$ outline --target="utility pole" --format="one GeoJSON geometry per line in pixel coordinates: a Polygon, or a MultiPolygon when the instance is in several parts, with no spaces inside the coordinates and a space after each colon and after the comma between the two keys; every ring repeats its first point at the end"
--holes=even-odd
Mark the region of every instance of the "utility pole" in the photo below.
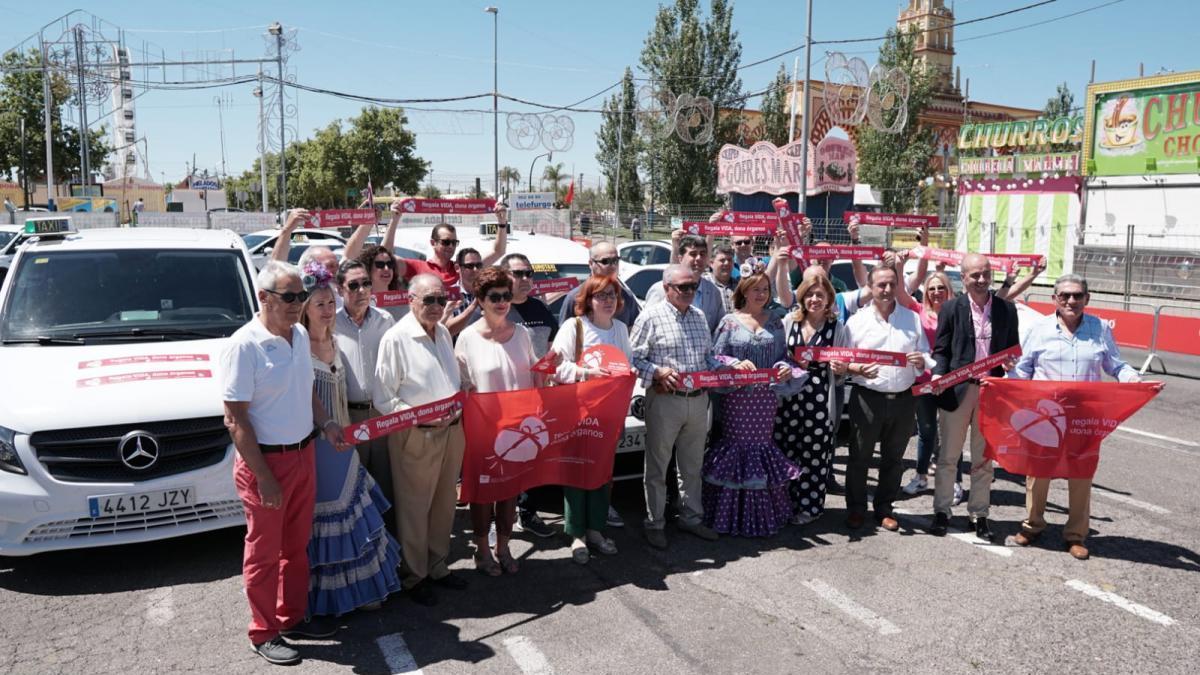
{"type": "Polygon", "coordinates": [[[260,160],[261,198],[261,212],[268,213],[267,152],[266,124],[264,101],[263,76],[261,64],[259,70],[259,84],[253,91],[253,95],[259,99],[259,138],[260,160]]]}
{"type": "Polygon", "coordinates": [[[51,120],[53,105],[51,93],[48,60],[44,38],[39,33],[39,41],[42,71],[44,136],[46,161],[46,191],[47,207],[56,211],[55,201],[56,193],[54,177],[52,124],[51,120]]]}
{"type": "Polygon", "coordinates": [[[494,196],[499,200],[499,192],[498,183],[499,179],[498,158],[498,7],[490,6],[485,8],[485,12],[492,14],[494,21],[494,36],[493,45],[494,49],[493,68],[493,113],[494,135],[494,196]]]}
{"type": "MultiPolygon", "coordinates": [[[[89,146],[89,138],[87,112],[87,99],[84,81],[83,54],[83,45],[84,39],[82,26],[77,26],[74,30],[77,75],[80,119],[79,124],[79,136],[81,160],[81,183],[86,186],[91,185],[89,146]]],[[[90,196],[85,189],[84,195],[90,196]]]]}
{"type": "Polygon", "coordinates": [[[283,28],[279,22],[273,22],[268,29],[270,34],[275,36],[277,49],[276,60],[278,71],[280,135],[280,176],[279,180],[280,188],[280,211],[287,211],[286,174],[286,130],[284,77],[282,52],[283,46],[283,28]]]}
{"type": "Polygon", "coordinates": [[[222,109],[225,102],[224,94],[213,98],[218,110],[219,128],[219,132],[221,156],[221,173],[223,179],[227,176],[225,139],[223,125],[223,114],[222,109]]]}
{"type": "Polygon", "coordinates": [[[21,181],[23,200],[23,208],[27,211],[29,207],[30,195],[28,177],[26,145],[26,123],[23,116],[20,121],[21,152],[20,163],[21,181]]]}
{"type": "Polygon", "coordinates": [[[811,79],[812,15],[812,0],[807,1],[807,14],[805,60],[804,93],[802,110],[801,131],[802,146],[801,151],[800,180],[800,189],[798,197],[798,213],[805,213],[806,204],[808,157],[808,149],[810,138],[811,79]]]}

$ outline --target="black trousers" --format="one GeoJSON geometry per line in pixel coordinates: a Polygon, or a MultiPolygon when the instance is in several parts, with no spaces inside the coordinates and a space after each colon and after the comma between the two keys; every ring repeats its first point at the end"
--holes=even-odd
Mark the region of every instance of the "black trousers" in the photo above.
{"type": "Polygon", "coordinates": [[[851,388],[849,418],[851,429],[846,485],[847,510],[849,514],[865,514],[867,506],[867,477],[870,458],[878,443],[880,456],[877,486],[874,495],[874,510],[876,519],[891,516],[893,504],[899,491],[903,470],[903,457],[914,428],[916,401],[909,390],[893,394],[886,394],[856,385],[851,388]]]}

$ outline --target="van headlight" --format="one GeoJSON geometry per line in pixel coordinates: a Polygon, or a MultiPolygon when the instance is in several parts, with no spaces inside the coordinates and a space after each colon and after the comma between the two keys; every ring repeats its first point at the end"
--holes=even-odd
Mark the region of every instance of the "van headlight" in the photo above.
{"type": "Polygon", "coordinates": [[[0,427],[0,469],[8,472],[20,474],[28,474],[23,466],[17,453],[15,445],[15,440],[16,432],[10,429],[0,427]]]}

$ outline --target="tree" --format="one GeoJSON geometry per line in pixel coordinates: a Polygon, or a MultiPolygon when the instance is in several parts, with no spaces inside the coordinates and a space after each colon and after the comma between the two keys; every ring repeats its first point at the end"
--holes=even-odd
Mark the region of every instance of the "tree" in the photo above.
{"type": "Polygon", "coordinates": [[[415,155],[415,133],[404,128],[408,120],[401,109],[370,106],[363,109],[358,117],[350,118],[350,129],[346,134],[344,150],[350,158],[349,170],[356,185],[364,186],[369,175],[375,185],[393,184],[396,190],[406,194],[417,193],[422,180],[428,172],[428,163],[415,155]]]}
{"type": "Polygon", "coordinates": [[[500,181],[505,185],[505,195],[511,195],[511,186],[515,183],[519,188],[521,179],[521,175],[517,168],[509,166],[500,167],[498,176],[500,181]]]}
{"type": "Polygon", "coordinates": [[[614,95],[603,104],[602,126],[597,134],[598,150],[596,156],[605,180],[607,197],[616,199],[618,184],[620,196],[627,201],[641,201],[642,188],[638,173],[638,156],[641,143],[638,133],[638,117],[636,113],[636,101],[632,71],[627,66],[623,78],[620,93],[614,95]]]}
{"type": "MultiPolygon", "coordinates": [[[[1043,115],[1048,118],[1069,117],[1074,110],[1074,96],[1065,81],[1057,86],[1055,96],[1048,99],[1043,111],[1043,115]]],[[[1049,144],[1049,152],[1067,152],[1077,147],[1069,141],[1064,143],[1054,144],[1049,144]]]]}
{"type": "MultiPolygon", "coordinates": [[[[723,144],[736,142],[744,101],[737,69],[742,54],[737,32],[732,29],[732,9],[727,0],[711,0],[708,19],[702,20],[697,8],[697,0],[675,0],[671,6],[659,6],[654,25],[645,41],[640,60],[642,68],[660,92],[669,91],[676,96],[691,95],[709,98],[715,109],[712,138],[705,143],[687,143],[676,134],[658,133],[650,135],[643,147],[643,167],[650,161],[656,165],[651,177],[653,188],[664,202],[680,204],[716,203],[716,155],[723,144]]],[[[686,116],[705,123],[704,114],[695,110],[683,110],[675,117],[686,116]]]]}
{"type": "MultiPolygon", "coordinates": [[[[26,157],[30,181],[46,179],[43,75],[41,70],[7,70],[0,80],[0,174],[9,179],[16,177],[21,161],[20,122],[25,121],[26,157]]],[[[61,108],[72,100],[71,82],[63,74],[55,72],[50,75],[52,152],[56,182],[66,182],[73,175],[78,177],[81,167],[79,130],[74,127],[63,127],[61,108]]],[[[107,160],[111,150],[104,141],[106,133],[104,125],[87,133],[91,170],[97,173],[107,160]]],[[[37,49],[25,54],[10,52],[0,58],[0,64],[7,68],[33,68],[41,64],[37,49]]]]}
{"type": "MultiPolygon", "coordinates": [[[[878,62],[883,67],[898,67],[908,75],[910,82],[910,91],[907,103],[907,121],[898,133],[892,134],[877,130],[868,123],[860,124],[858,138],[860,180],[880,190],[885,212],[910,212],[917,199],[920,181],[930,174],[930,161],[936,148],[932,130],[920,124],[917,118],[927,107],[932,97],[934,82],[933,74],[921,65],[914,54],[915,32],[902,33],[890,28],[881,47],[878,62]]],[[[884,111],[883,122],[890,125],[899,111],[884,111]]]]}
{"type": "Polygon", "coordinates": [[[785,145],[788,141],[790,121],[791,116],[789,102],[793,85],[784,65],[782,63],[764,96],[761,108],[763,135],[762,139],[779,146],[785,145]]]}
{"type": "Polygon", "coordinates": [[[557,194],[559,189],[559,183],[570,178],[569,174],[564,172],[564,165],[560,163],[545,165],[543,172],[542,179],[550,183],[551,191],[557,194]]]}
{"type": "Polygon", "coordinates": [[[421,198],[432,199],[436,199],[441,198],[443,192],[432,183],[426,183],[421,189],[419,194],[421,198]]]}

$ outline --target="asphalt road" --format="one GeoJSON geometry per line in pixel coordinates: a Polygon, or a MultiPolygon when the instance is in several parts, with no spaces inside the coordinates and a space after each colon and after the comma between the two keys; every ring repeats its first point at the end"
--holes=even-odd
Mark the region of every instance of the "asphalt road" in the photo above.
{"type": "MultiPolygon", "coordinates": [[[[1053,525],[1035,548],[981,545],[968,536],[939,539],[925,534],[933,495],[925,493],[903,502],[900,533],[866,530],[853,535],[843,527],[844,500],[833,494],[825,517],[806,527],[790,527],[770,540],[723,539],[712,545],[668,528],[671,548],[661,553],[644,546],[636,523],[641,507],[640,484],[623,483],[615,491],[617,506],[631,524],[612,534],[622,553],[581,567],[571,562],[565,538],[514,542],[523,566],[518,576],[487,579],[470,571],[465,509],[460,509],[454,544],[456,564],[472,582],[467,592],[441,592],[439,606],[424,609],[402,596],[390,599],[380,611],[347,616],[336,640],[305,643],[299,673],[480,672],[486,673],[867,672],[939,672],[1194,673],[1200,656],[1200,530],[1193,508],[1200,469],[1200,381],[1167,376],[1168,389],[1106,441],[1092,499],[1092,560],[1077,562],[1060,549],[1066,485],[1052,487],[1048,517],[1053,525]]],[[[159,543],[0,560],[0,671],[14,673],[261,672],[271,667],[251,653],[244,631],[249,616],[240,587],[241,531],[225,531],[159,543]]],[[[1022,479],[998,470],[992,496],[995,527],[1008,537],[1017,531],[1024,504],[1022,479]]],[[[561,503],[542,495],[543,516],[558,527],[561,503]]],[[[965,529],[965,505],[956,510],[955,526],[965,529]]],[[[839,479],[844,465],[844,447],[838,456],[839,479]]]]}

